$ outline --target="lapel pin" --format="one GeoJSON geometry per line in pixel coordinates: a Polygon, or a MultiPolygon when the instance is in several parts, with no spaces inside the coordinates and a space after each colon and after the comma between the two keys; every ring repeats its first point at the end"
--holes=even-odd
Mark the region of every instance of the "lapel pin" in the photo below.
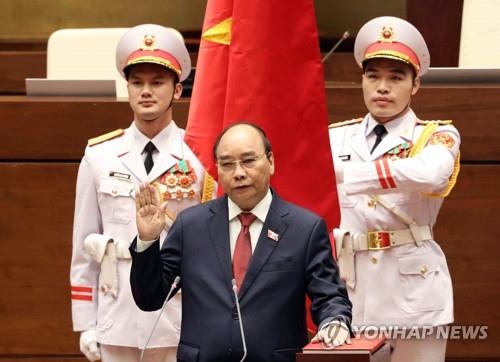
{"type": "Polygon", "coordinates": [[[279,235],[273,231],[269,229],[268,229],[267,233],[267,237],[277,242],[279,238],[279,235]]]}

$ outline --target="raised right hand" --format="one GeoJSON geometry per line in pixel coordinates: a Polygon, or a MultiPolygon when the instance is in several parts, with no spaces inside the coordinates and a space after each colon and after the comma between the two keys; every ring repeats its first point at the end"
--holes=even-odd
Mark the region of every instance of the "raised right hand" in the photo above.
{"type": "Polygon", "coordinates": [[[159,239],[160,234],[166,225],[166,210],[167,202],[161,203],[161,200],[159,190],[155,187],[147,183],[140,185],[139,190],[136,194],[136,219],[139,238],[144,241],[150,241],[159,239]]]}

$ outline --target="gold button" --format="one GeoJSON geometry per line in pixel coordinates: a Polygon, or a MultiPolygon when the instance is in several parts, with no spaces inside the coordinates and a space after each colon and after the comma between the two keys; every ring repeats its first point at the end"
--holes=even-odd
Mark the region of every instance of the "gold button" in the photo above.
{"type": "Polygon", "coordinates": [[[378,259],[376,257],[372,257],[371,260],[371,261],[373,264],[377,264],[378,263],[378,259]]]}
{"type": "Polygon", "coordinates": [[[424,275],[428,272],[428,269],[426,265],[425,265],[421,267],[420,272],[423,276],[424,275]]]}
{"type": "Polygon", "coordinates": [[[113,189],[112,192],[113,195],[116,195],[118,191],[115,189],[113,189]]]}
{"type": "Polygon", "coordinates": [[[377,203],[373,200],[370,200],[368,203],[368,207],[374,207],[376,204],[377,203]]]}

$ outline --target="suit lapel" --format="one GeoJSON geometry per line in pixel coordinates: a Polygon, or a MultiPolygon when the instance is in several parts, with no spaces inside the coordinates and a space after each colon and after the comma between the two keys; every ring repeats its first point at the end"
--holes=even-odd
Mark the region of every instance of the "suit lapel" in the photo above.
{"type": "Polygon", "coordinates": [[[153,181],[166,172],[183,158],[183,145],[182,134],[176,126],[172,123],[169,130],[169,135],[165,141],[161,145],[157,145],[159,148],[160,153],[148,177],[149,181],[153,181]]]}
{"type": "Polygon", "coordinates": [[[398,135],[388,134],[387,136],[383,138],[380,144],[379,144],[371,155],[371,158],[374,160],[383,155],[392,149],[406,141],[398,135]]]}
{"type": "Polygon", "coordinates": [[[227,283],[229,289],[231,290],[231,280],[233,279],[232,270],[229,234],[227,195],[225,197],[218,199],[211,208],[212,215],[208,218],[207,222],[211,241],[217,256],[218,261],[225,280],[227,283]]]}
{"type": "Polygon", "coordinates": [[[413,112],[409,112],[402,121],[397,127],[397,128],[387,134],[371,155],[372,160],[374,160],[385,154],[399,145],[403,143],[412,141],[414,129],[416,124],[416,117],[413,112]]]}
{"type": "Polygon", "coordinates": [[[144,182],[147,180],[147,176],[146,172],[142,158],[140,154],[133,146],[133,135],[129,128],[126,133],[118,155],[119,158],[124,165],[139,181],[144,182]]]}
{"type": "Polygon", "coordinates": [[[159,156],[157,160],[154,164],[153,168],[148,176],[149,181],[153,181],[159,177],[167,171],[177,163],[179,162],[179,159],[170,154],[171,153],[162,152],[159,156]]]}
{"type": "Polygon", "coordinates": [[[239,299],[242,300],[247,292],[254,282],[263,267],[267,262],[273,252],[287,229],[288,225],[282,218],[289,213],[283,201],[275,194],[269,211],[265,221],[249,265],[243,284],[239,293],[239,299]],[[268,230],[278,235],[278,239],[277,241],[270,237],[268,230]]]}
{"type": "Polygon", "coordinates": [[[367,141],[365,133],[366,127],[367,119],[366,116],[352,137],[351,142],[351,147],[354,152],[358,155],[358,157],[365,161],[369,160],[371,158],[370,151],[368,147],[367,141]]]}

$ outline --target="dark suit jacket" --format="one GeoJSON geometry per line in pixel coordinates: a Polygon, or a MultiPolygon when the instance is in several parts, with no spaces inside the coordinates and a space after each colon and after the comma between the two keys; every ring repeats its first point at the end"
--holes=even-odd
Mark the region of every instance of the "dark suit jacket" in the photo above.
{"type": "MultiPolygon", "coordinates": [[[[321,218],[306,210],[286,202],[275,194],[239,294],[239,298],[248,352],[246,361],[295,361],[295,355],[307,342],[305,295],[310,296],[312,316],[316,324],[330,317],[341,317],[350,325],[351,307],[344,284],[340,280],[333,257],[326,226],[321,218]],[[278,242],[268,236],[268,229],[279,235],[278,242]]],[[[131,280],[132,292],[137,305],[143,310],[152,311],[161,308],[171,284],[176,276],[181,276],[182,292],[182,321],[180,343],[177,356],[179,361],[239,361],[243,353],[238,317],[231,282],[233,278],[232,272],[229,237],[227,196],[187,209],[179,214],[160,250],[157,244],[140,253],[135,252],[136,240],[131,246],[132,261],[131,280]]]]}

